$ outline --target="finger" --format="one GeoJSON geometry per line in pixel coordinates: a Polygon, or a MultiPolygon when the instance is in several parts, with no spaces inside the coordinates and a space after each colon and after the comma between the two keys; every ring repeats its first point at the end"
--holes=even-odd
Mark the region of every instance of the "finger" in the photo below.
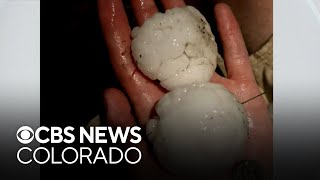
{"type": "Polygon", "coordinates": [[[110,58],[111,64],[116,75],[121,84],[129,97],[135,108],[135,111],[141,125],[144,126],[150,117],[152,112],[152,109],[155,103],[163,94],[162,90],[157,86],[154,85],[151,80],[145,77],[137,68],[132,60],[130,47],[131,43],[131,36],[130,38],[131,31],[123,5],[120,0],[98,0],[98,6],[99,14],[103,32],[110,58]]]}
{"type": "Polygon", "coordinates": [[[131,113],[131,108],[129,103],[127,99],[124,94],[120,91],[116,89],[106,89],[104,93],[104,100],[106,111],[106,119],[108,124],[113,127],[119,127],[117,126],[124,127],[130,127],[135,125],[134,119],[132,114],[131,113]]]}
{"type": "Polygon", "coordinates": [[[161,0],[161,2],[165,10],[167,9],[171,9],[177,7],[184,7],[186,5],[184,1],[185,0],[161,0]]]}
{"type": "Polygon", "coordinates": [[[130,78],[135,69],[135,65],[133,63],[131,59],[130,49],[131,39],[130,37],[131,31],[123,5],[121,0],[99,0],[98,3],[99,14],[103,32],[106,42],[107,48],[109,52],[110,60],[116,74],[120,81],[130,81],[130,78]]]}
{"type": "MultiPolygon", "coordinates": [[[[107,89],[104,93],[104,99],[106,111],[106,116],[107,122],[110,126],[114,127],[131,127],[136,125],[136,124],[132,115],[130,105],[128,100],[124,94],[120,91],[116,89],[107,89]]],[[[139,173],[141,175],[145,175],[145,171],[153,175],[160,175],[162,174],[160,170],[154,160],[154,158],[149,151],[149,148],[146,142],[142,140],[139,144],[129,144],[125,145],[130,147],[134,146],[138,148],[141,152],[142,156],[140,162],[134,167],[134,171],[139,173]]],[[[132,159],[137,159],[137,157],[133,157],[130,153],[132,159]]]]}
{"type": "Polygon", "coordinates": [[[154,15],[158,10],[156,5],[154,1],[155,0],[131,0],[131,5],[133,9],[134,14],[138,24],[140,27],[144,22],[144,21],[154,15]]]}
{"type": "Polygon", "coordinates": [[[217,28],[221,38],[224,51],[224,56],[227,72],[229,78],[235,80],[250,80],[254,79],[254,77],[248,55],[246,47],[243,39],[239,25],[235,17],[232,12],[230,7],[223,3],[219,3],[214,7],[215,16],[217,23],[217,28]]]}

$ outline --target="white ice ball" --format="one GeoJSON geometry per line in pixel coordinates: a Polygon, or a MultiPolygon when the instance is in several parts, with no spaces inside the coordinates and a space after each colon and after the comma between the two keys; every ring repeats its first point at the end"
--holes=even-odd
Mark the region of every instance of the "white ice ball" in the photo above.
{"type": "Polygon", "coordinates": [[[225,170],[232,167],[235,162],[241,158],[246,146],[248,131],[248,125],[247,116],[243,105],[236,100],[235,96],[226,89],[222,85],[209,83],[203,84],[196,84],[178,88],[165,94],[156,105],[156,111],[159,117],[156,119],[151,119],[147,125],[147,135],[152,143],[155,154],[161,164],[174,174],[199,177],[202,176],[211,176],[216,175],[225,170]]]}
{"type": "Polygon", "coordinates": [[[211,31],[210,26],[206,19],[198,10],[191,6],[185,6],[187,7],[170,9],[163,13],[157,13],[147,20],[141,27],[137,27],[133,29],[132,34],[133,39],[131,44],[132,54],[139,69],[148,77],[153,80],[159,80],[161,85],[169,91],[177,87],[189,84],[208,82],[212,76],[217,64],[217,47],[214,36],[211,31]]]}

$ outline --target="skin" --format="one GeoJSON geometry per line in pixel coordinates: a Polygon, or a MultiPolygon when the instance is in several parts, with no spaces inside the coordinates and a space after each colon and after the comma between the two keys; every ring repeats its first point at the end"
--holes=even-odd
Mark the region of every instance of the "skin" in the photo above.
{"type": "Polygon", "coordinates": [[[226,3],[230,6],[234,13],[239,23],[249,54],[253,53],[261,48],[262,45],[272,36],[273,32],[273,1],[271,0],[216,0],[216,2],[222,2],[226,3]]]}
{"type": "MultiPolygon", "coordinates": [[[[130,48],[131,39],[130,35],[131,31],[122,2],[118,0],[99,0],[98,4],[100,19],[111,62],[115,73],[123,88],[124,92],[113,88],[105,90],[104,95],[105,104],[107,114],[106,117],[107,123],[111,126],[122,126],[122,127],[139,125],[144,128],[149,119],[154,115],[154,107],[156,103],[166,92],[157,82],[150,80],[139,71],[133,61],[130,48]]],[[[222,84],[237,97],[241,103],[261,93],[255,81],[247,51],[239,25],[229,6],[225,4],[217,4],[214,8],[214,15],[216,19],[218,31],[223,44],[225,65],[227,69],[228,77],[222,77],[215,73],[210,81],[222,84]]],[[[271,172],[272,168],[272,122],[265,100],[261,96],[244,104],[244,106],[253,125],[249,132],[248,146],[245,159],[256,160],[261,163],[266,171],[271,172]]],[[[157,164],[154,157],[151,152],[146,141],[142,141],[138,146],[141,150],[143,155],[141,162],[129,169],[137,176],[142,175],[143,178],[149,174],[157,175],[160,178],[168,178],[171,176],[160,168],[157,164]]],[[[144,21],[158,11],[158,10],[153,0],[130,0],[138,25],[142,25],[144,21]]],[[[170,1],[162,0],[162,4],[166,9],[176,7],[180,7],[186,4],[181,0],[170,1]]]]}

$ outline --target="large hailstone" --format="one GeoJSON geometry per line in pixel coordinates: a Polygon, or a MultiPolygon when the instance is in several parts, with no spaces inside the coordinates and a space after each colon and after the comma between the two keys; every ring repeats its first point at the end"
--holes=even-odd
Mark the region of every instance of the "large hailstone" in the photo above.
{"type": "Polygon", "coordinates": [[[141,27],[135,27],[132,32],[132,36],[133,38],[131,47],[133,56],[139,69],[148,77],[153,80],[159,80],[161,85],[169,91],[177,87],[182,86],[187,84],[208,82],[216,68],[217,60],[217,46],[209,24],[201,13],[192,6],[186,6],[188,7],[170,9],[163,13],[157,13],[146,21],[141,27]]]}
{"type": "Polygon", "coordinates": [[[237,101],[234,95],[221,85],[212,83],[207,83],[203,84],[196,84],[178,88],[165,94],[156,105],[156,111],[159,117],[155,119],[151,119],[147,125],[147,135],[152,143],[155,154],[161,164],[171,172],[177,175],[184,175],[197,177],[204,176],[210,177],[218,174],[231,167],[243,154],[246,145],[248,130],[248,123],[246,114],[242,104],[237,101]]]}

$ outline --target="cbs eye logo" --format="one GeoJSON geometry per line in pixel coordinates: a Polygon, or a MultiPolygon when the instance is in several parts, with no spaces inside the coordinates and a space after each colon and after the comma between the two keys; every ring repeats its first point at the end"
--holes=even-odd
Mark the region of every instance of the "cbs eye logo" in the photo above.
{"type": "Polygon", "coordinates": [[[16,136],[18,141],[23,144],[29,144],[34,138],[34,133],[32,129],[28,126],[24,126],[20,127],[17,131],[16,136]]]}

